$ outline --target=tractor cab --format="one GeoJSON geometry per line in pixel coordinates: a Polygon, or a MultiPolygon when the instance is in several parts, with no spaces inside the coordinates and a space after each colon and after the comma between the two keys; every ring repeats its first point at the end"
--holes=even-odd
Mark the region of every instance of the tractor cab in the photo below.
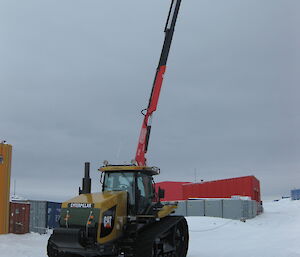
{"type": "Polygon", "coordinates": [[[151,167],[128,165],[114,166],[116,165],[107,165],[100,168],[99,170],[103,172],[102,175],[102,192],[117,191],[126,191],[128,196],[128,215],[143,215],[150,214],[152,209],[152,204],[156,197],[155,198],[154,182],[152,176],[160,173],[159,169],[155,167],[151,167]]]}

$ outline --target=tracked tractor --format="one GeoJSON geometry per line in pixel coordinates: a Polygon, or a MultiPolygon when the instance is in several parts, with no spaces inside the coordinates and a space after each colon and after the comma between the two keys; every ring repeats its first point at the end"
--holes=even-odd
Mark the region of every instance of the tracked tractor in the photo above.
{"type": "Polygon", "coordinates": [[[107,165],[100,168],[103,175],[102,193],[89,193],[88,172],[86,172],[82,194],[62,204],[60,227],[55,229],[48,242],[48,257],[101,256],[150,257],[167,256],[186,257],[188,247],[188,227],[185,218],[181,216],[170,216],[177,205],[163,205],[154,198],[163,196],[163,191],[159,190],[157,196],[154,191],[152,176],[159,174],[159,169],[155,167],[150,167],[131,165],[119,166],[107,165]]]}
{"type": "Polygon", "coordinates": [[[96,193],[91,193],[90,164],[85,162],[85,175],[78,196],[63,203],[60,218],[60,228],[55,228],[48,241],[47,252],[49,257],[78,257],[83,256],[92,257],[187,257],[189,236],[187,223],[184,217],[172,214],[176,208],[176,203],[170,204],[162,204],[160,199],[164,198],[164,190],[159,188],[156,192],[153,176],[160,174],[160,168],[147,166],[145,156],[147,152],[151,129],[152,114],[156,110],[157,106],[175,26],[180,6],[182,0],[172,0],[165,28],[165,40],[147,108],[142,111],[144,117],[138,143],[135,159],[129,165],[112,165],[105,161],[103,166],[98,169],[101,173],[102,192],[96,193]]]}

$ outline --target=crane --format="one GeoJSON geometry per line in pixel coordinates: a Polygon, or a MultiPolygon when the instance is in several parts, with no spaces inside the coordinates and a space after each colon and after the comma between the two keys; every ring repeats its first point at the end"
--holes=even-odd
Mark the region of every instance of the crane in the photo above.
{"type": "Polygon", "coordinates": [[[169,54],[174,33],[176,23],[181,3],[181,0],[172,0],[172,1],[168,16],[164,31],[165,33],[165,37],[163,46],[158,66],[156,72],[148,105],[146,109],[142,110],[142,114],[144,115],[136,152],[135,160],[138,165],[142,166],[146,166],[146,154],[148,150],[148,146],[150,137],[152,120],[153,114],[157,108],[162,85],[163,83],[164,75],[166,71],[166,67],[169,54]]]}

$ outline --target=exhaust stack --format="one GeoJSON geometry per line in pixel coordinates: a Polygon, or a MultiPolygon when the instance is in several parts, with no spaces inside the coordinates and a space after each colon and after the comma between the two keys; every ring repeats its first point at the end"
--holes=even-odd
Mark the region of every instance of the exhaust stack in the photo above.
{"type": "Polygon", "coordinates": [[[79,187],[79,195],[82,194],[90,194],[91,192],[91,186],[90,169],[90,164],[89,162],[85,162],[85,170],[84,168],[85,173],[83,178],[82,181],[82,188],[79,187]]]}

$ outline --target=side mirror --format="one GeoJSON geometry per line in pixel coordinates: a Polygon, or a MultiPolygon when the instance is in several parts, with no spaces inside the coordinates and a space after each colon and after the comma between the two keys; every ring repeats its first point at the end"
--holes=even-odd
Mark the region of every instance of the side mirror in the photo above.
{"type": "Polygon", "coordinates": [[[159,186],[158,192],[158,196],[159,200],[165,197],[165,190],[160,188],[159,186]]]}

